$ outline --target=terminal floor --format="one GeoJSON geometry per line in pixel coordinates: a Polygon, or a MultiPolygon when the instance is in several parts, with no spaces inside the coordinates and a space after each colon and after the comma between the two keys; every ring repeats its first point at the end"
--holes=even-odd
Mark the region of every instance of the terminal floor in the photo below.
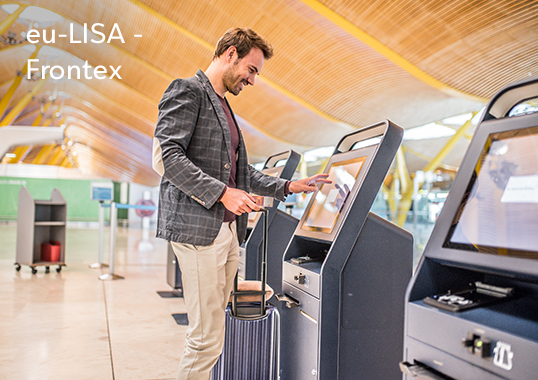
{"type": "MultiPolygon", "coordinates": [[[[186,327],[177,325],[171,314],[186,312],[182,298],[161,298],[156,292],[172,290],[166,281],[166,266],[167,244],[163,240],[153,238],[154,230],[150,229],[149,238],[145,238],[141,228],[118,228],[115,272],[126,279],[103,282],[97,278],[102,273],[108,273],[107,268],[100,270],[89,269],[88,265],[98,261],[98,230],[86,227],[66,229],[66,265],[59,274],[52,266],[50,273],[45,273],[45,267],[38,267],[38,273],[33,276],[29,267],[24,265],[18,273],[14,266],[16,251],[16,223],[0,223],[0,379],[17,380],[109,380],[151,380],[174,379],[182,352],[186,327]]],[[[106,231],[105,242],[109,241],[106,231]]],[[[105,257],[109,254],[106,246],[105,257]]]]}

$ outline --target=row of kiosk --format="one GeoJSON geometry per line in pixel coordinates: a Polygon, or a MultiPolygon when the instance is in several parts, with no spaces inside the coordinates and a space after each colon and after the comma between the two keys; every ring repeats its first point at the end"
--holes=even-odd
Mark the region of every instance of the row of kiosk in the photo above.
{"type": "MultiPolygon", "coordinates": [[[[270,301],[280,313],[280,380],[394,379],[532,379],[538,371],[538,230],[538,113],[525,115],[512,111],[523,101],[538,97],[538,78],[507,86],[491,100],[475,133],[415,274],[412,279],[413,238],[407,231],[370,212],[372,205],[402,141],[404,130],[388,120],[343,136],[324,169],[333,183],[321,185],[313,195],[300,220],[279,209],[276,201],[268,210],[267,281],[277,294],[270,301]]],[[[249,219],[247,239],[240,251],[239,275],[246,280],[259,280],[262,243],[262,226],[254,212],[249,219]]],[[[291,180],[301,156],[292,150],[269,157],[262,171],[268,174],[291,180]]],[[[167,281],[177,291],[181,290],[180,271],[170,250],[167,281]]]]}

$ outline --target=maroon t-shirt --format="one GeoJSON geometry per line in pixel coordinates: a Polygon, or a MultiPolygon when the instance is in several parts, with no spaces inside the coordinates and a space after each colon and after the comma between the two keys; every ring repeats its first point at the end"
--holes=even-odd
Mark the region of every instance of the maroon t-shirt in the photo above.
{"type": "MultiPolygon", "coordinates": [[[[218,95],[217,96],[222,106],[226,116],[227,122],[231,137],[231,150],[230,154],[231,160],[231,166],[230,175],[228,183],[228,188],[236,188],[236,160],[237,152],[239,144],[239,133],[230,109],[225,100],[218,95]]],[[[231,222],[236,219],[236,215],[230,211],[226,209],[225,211],[224,222],[231,222]]]]}

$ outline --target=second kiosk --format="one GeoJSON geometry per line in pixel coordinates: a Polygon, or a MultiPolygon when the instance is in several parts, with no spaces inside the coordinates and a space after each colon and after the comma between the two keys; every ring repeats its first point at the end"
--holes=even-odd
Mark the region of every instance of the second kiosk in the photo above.
{"type": "Polygon", "coordinates": [[[288,306],[282,309],[281,380],[385,379],[402,378],[397,365],[403,355],[404,291],[411,276],[413,243],[411,234],[369,211],[373,203],[403,138],[403,130],[388,120],[346,135],[339,142],[325,169],[333,183],[322,185],[312,197],[283,256],[283,272],[282,293],[277,297],[288,306]]]}

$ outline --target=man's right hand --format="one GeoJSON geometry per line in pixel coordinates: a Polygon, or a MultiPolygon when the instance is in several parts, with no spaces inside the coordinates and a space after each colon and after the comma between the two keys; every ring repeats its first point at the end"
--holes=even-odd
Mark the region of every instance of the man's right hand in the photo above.
{"type": "Polygon", "coordinates": [[[237,215],[240,215],[244,213],[249,213],[253,211],[258,211],[259,207],[256,203],[255,198],[246,192],[242,190],[228,187],[225,192],[220,201],[222,202],[227,209],[237,215]]]}

